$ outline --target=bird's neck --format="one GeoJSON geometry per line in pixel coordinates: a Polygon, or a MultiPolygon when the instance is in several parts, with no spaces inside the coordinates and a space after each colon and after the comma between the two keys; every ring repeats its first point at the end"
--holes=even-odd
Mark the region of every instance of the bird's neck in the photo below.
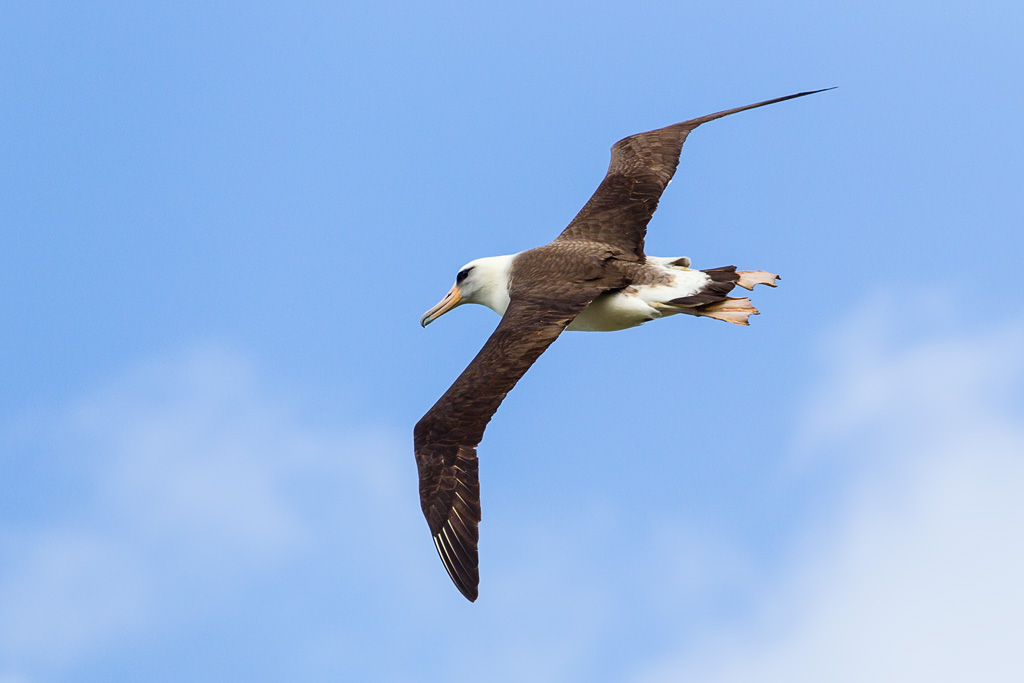
{"type": "Polygon", "coordinates": [[[509,281],[513,262],[517,254],[482,258],[476,267],[483,269],[480,275],[484,276],[484,286],[475,294],[473,302],[487,306],[500,315],[504,315],[510,301],[509,290],[509,281]]]}

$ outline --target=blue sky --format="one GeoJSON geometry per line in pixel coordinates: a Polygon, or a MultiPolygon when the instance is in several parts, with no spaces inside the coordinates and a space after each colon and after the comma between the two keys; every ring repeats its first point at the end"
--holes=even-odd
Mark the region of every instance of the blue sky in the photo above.
{"type": "Polygon", "coordinates": [[[1024,521],[1024,308],[1016,295],[1024,218],[1020,3],[445,3],[94,3],[15,4],[0,17],[0,482],[0,681],[623,681],[1020,680],[1024,521]],[[417,323],[468,260],[542,245],[561,231],[602,179],[611,143],[628,134],[767,98],[834,85],[839,89],[713,122],[693,133],[648,234],[648,253],[780,272],[781,287],[755,294],[761,314],[748,329],[679,317],[619,334],[564,334],[505,401],[482,445],[481,600],[467,604],[444,575],[418,507],[411,427],[471,359],[498,321],[488,309],[465,306],[423,331],[417,323]]]}

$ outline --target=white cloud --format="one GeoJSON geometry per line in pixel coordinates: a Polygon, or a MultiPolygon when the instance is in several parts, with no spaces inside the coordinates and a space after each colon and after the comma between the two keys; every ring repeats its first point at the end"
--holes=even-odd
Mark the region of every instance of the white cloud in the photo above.
{"type": "Polygon", "coordinates": [[[82,655],[92,644],[112,638],[137,626],[152,601],[152,587],[140,557],[119,540],[85,531],[68,528],[44,531],[26,543],[13,566],[7,569],[0,584],[0,602],[4,607],[0,623],[0,647],[6,661],[33,661],[54,664],[82,655]]]}
{"type": "Polygon", "coordinates": [[[637,681],[949,681],[1024,681],[1024,589],[1024,545],[1020,542],[1024,521],[1024,412],[1019,391],[1024,379],[1024,325],[1014,324],[973,333],[954,333],[903,346],[885,342],[885,333],[895,327],[882,316],[859,314],[830,345],[831,375],[812,399],[799,440],[805,468],[839,457],[851,474],[852,488],[840,496],[842,512],[811,532],[780,585],[763,589],[758,615],[748,624],[736,624],[643,669],[637,681]]]}
{"type": "Polygon", "coordinates": [[[393,465],[401,446],[385,436],[319,427],[304,422],[291,407],[260,386],[250,364],[236,354],[209,347],[139,368],[65,411],[51,426],[61,450],[48,453],[61,468],[73,472],[76,500],[35,520],[5,523],[0,530],[0,606],[0,679],[49,675],[142,634],[163,631],[217,609],[264,575],[317,545],[325,535],[338,533],[340,516],[362,508],[387,516],[399,489],[393,465]]]}

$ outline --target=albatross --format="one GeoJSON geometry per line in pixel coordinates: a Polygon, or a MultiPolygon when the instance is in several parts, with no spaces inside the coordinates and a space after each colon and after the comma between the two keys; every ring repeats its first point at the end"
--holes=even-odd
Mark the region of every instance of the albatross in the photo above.
{"type": "Polygon", "coordinates": [[[452,309],[467,303],[483,304],[498,313],[502,319],[477,356],[414,427],[414,450],[418,468],[421,505],[441,561],[458,590],[471,602],[478,598],[478,526],[481,519],[477,449],[488,423],[509,391],[563,330],[616,331],[680,313],[747,326],[749,316],[759,313],[746,297],[728,297],[735,286],[751,290],[758,284],[774,287],[778,276],[765,271],[741,271],[732,266],[700,270],[691,268],[689,257],[651,257],[644,253],[645,232],[661,196],[676,171],[682,147],[689,133],[700,125],[739,112],[817,93],[830,88],[785,96],[704,116],[622,139],[613,145],[608,171],[594,194],[559,236],[549,244],[515,254],[476,259],[461,267],[449,292],[420,318],[424,327],[452,309]]]}

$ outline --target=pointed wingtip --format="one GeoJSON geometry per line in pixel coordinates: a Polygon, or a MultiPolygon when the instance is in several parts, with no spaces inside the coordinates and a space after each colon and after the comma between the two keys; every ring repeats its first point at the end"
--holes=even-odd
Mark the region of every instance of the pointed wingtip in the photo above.
{"type": "Polygon", "coordinates": [[[453,583],[462,595],[471,602],[475,602],[478,596],[479,575],[476,545],[474,539],[471,551],[467,551],[463,543],[464,539],[456,535],[456,544],[447,533],[448,527],[457,532],[450,519],[439,533],[433,535],[435,546],[444,567],[453,583]]]}
{"type": "Polygon", "coordinates": [[[814,94],[831,90],[838,88],[840,86],[833,86],[825,88],[809,91],[803,92],[792,96],[796,97],[814,94]]]}
{"type": "Polygon", "coordinates": [[[669,128],[680,128],[691,131],[700,125],[733,114],[802,97],[838,88],[838,86],[797,93],[718,112],[679,123],[669,128]]]}
{"type": "Polygon", "coordinates": [[[471,603],[475,603],[478,597],[478,584],[456,579],[453,575],[452,578],[456,587],[463,596],[471,603]]]}

